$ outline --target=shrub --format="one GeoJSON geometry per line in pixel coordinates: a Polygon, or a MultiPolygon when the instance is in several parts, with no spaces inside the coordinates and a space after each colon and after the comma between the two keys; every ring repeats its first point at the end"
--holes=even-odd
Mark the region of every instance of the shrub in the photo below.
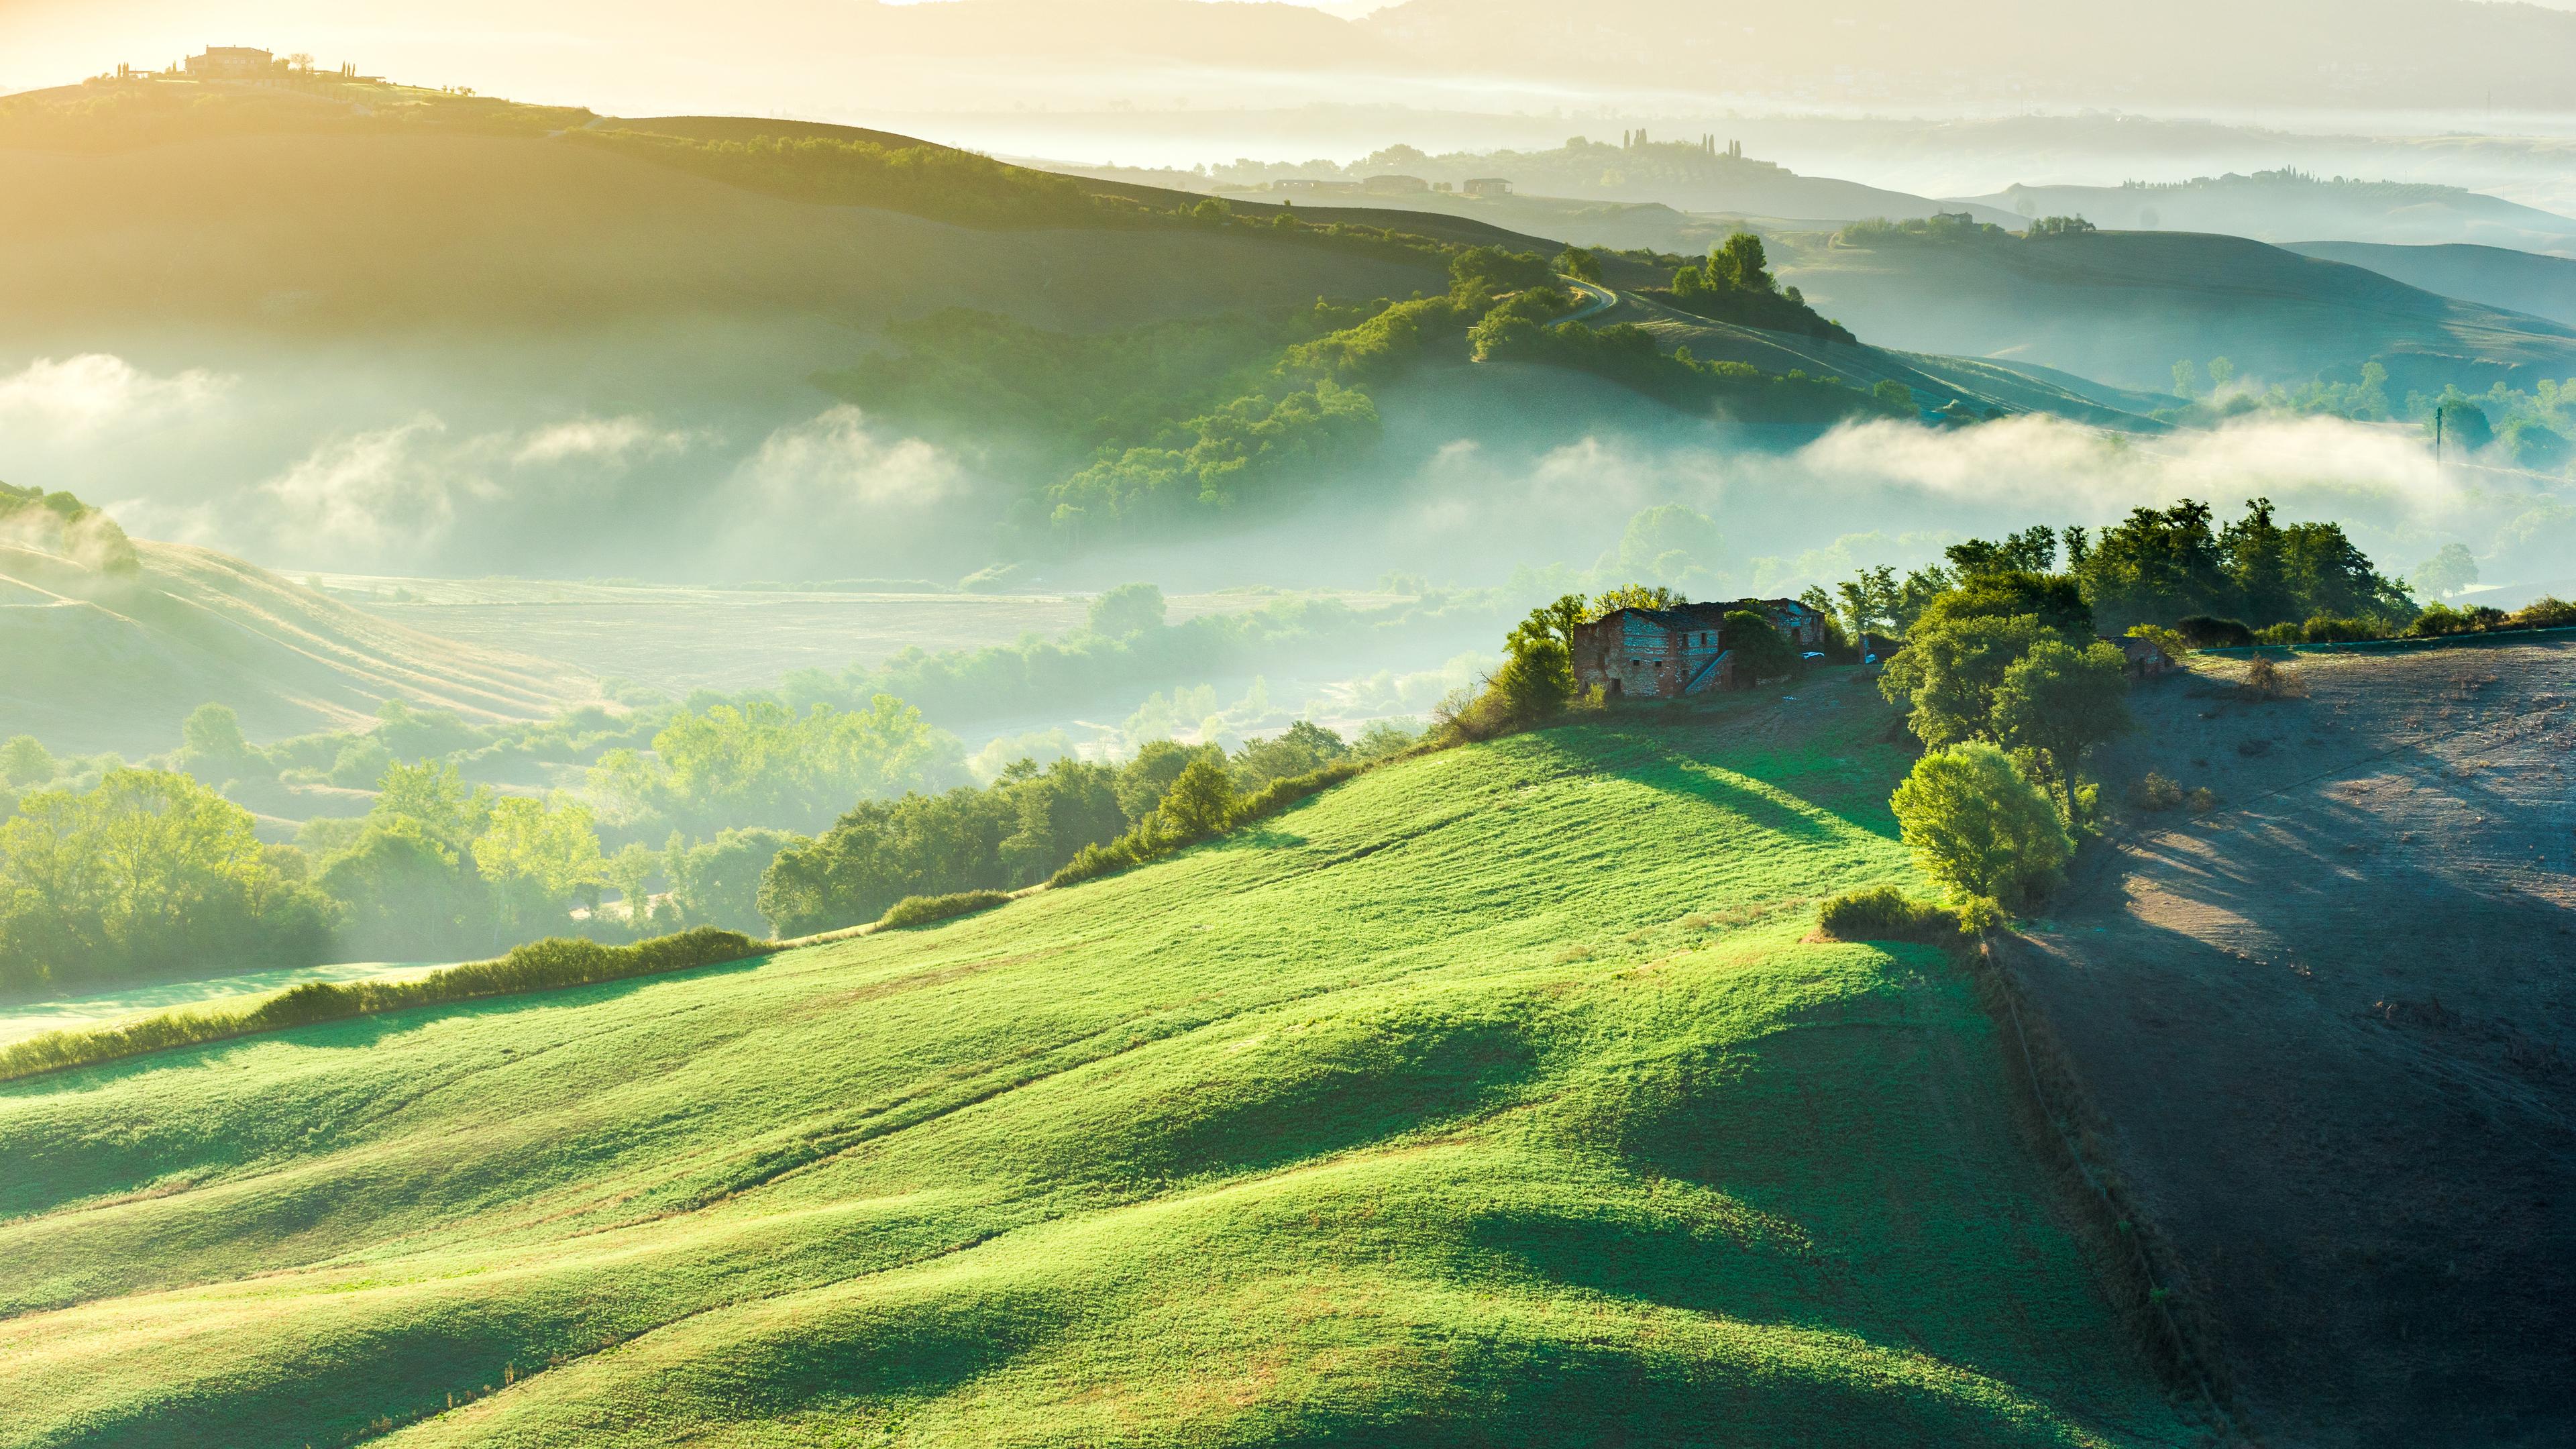
{"type": "Polygon", "coordinates": [[[1912,898],[1890,885],[1832,896],[1820,908],[1818,925],[1824,934],[1843,941],[1907,941],[1934,944],[1957,944],[1961,931],[1958,913],[1933,902],[1912,898]]]}
{"type": "Polygon", "coordinates": [[[96,1028],[52,1032],[0,1049],[0,1080],[256,1033],[421,1006],[658,974],[745,959],[768,950],[768,944],[734,932],[703,927],[627,946],[612,947],[585,940],[553,937],[516,948],[500,959],[450,967],[412,980],[305,983],[246,1007],[178,1010],[96,1028]]]}
{"type": "Polygon", "coordinates": [[[2261,698],[2276,699],[2302,697],[2307,693],[2304,679],[2297,670],[2281,666],[2268,657],[2257,656],[2249,661],[2244,684],[2245,689],[2261,698]]]}
{"type": "Polygon", "coordinates": [[[2197,614],[2178,619],[2175,629],[2187,646],[2194,648],[2248,647],[2254,643],[2254,632],[2240,620],[2197,614]]]}
{"type": "Polygon", "coordinates": [[[1923,870],[1946,887],[1953,901],[1963,903],[1980,898],[2016,905],[2036,904],[2053,888],[2073,852],[2074,842],[2054,803],[1997,746],[1972,742],[1924,756],[1889,801],[1905,840],[1923,870]]]}
{"type": "Polygon", "coordinates": [[[892,905],[876,923],[879,930],[901,929],[929,924],[983,911],[1005,904],[1013,898],[1009,893],[995,890],[974,890],[937,896],[908,896],[892,905]]]}
{"type": "Polygon", "coordinates": [[[2389,631],[2375,619],[2318,614],[2307,619],[2301,629],[2305,643],[2334,643],[2363,642],[2386,637],[2389,631]]]}
{"type": "Polygon", "coordinates": [[[2561,600],[2553,596],[2544,596],[2512,614],[2508,620],[2514,627],[2534,629],[2576,627],[2576,604],[2561,600]]]}
{"type": "Polygon", "coordinates": [[[2168,811],[2181,808],[2186,800],[2186,793],[2176,782],[2158,772],[2151,771],[2132,785],[2129,794],[2131,804],[2137,808],[2149,811],[2168,811]]]}

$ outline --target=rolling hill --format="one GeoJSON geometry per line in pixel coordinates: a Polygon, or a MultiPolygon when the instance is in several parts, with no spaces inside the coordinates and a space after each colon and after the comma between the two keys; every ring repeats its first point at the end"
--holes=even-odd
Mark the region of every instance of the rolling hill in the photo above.
{"type": "Polygon", "coordinates": [[[2325,373],[2349,380],[2368,359],[2385,365],[2395,394],[2410,388],[2437,391],[2450,380],[2477,392],[2499,378],[2519,385],[2576,374],[2576,327],[2426,292],[2356,266],[2310,258],[2240,237],[2164,232],[2106,232],[2058,241],[2026,242],[2003,236],[1944,242],[1890,241],[1855,247],[1819,235],[1804,240],[1777,270],[1821,310],[1883,346],[2037,363],[2131,389],[2167,389],[2175,360],[2228,356],[2246,378],[2292,385],[2325,373]]]}
{"type": "Polygon", "coordinates": [[[2366,268],[2414,287],[2467,301],[2541,317],[2576,327],[2576,258],[2545,255],[2499,247],[2467,245],[2394,245],[2360,242],[2328,241],[2288,243],[2283,248],[2301,255],[2366,268]]]}
{"type": "Polygon", "coordinates": [[[1868,681],[1819,679],[1797,705],[1759,700],[1520,737],[1395,765],[1179,859],[931,929],[882,933],[677,975],[296,1030],[0,1085],[0,1254],[0,1438],[29,1446],[191,1443],[782,1444],[2157,1444],[2189,1440],[2092,1271],[2098,1233],[2032,1152],[2009,1047],[1959,965],[1927,949],[1804,941],[1818,894],[1911,875],[1880,801],[1903,763],[1868,681]]]}
{"type": "Polygon", "coordinates": [[[2184,183],[2111,187],[2017,184],[1999,193],[1962,199],[1979,206],[2032,215],[2081,215],[2106,228],[2222,233],[2281,243],[2320,236],[2383,244],[2472,243],[2558,253],[2576,247],[2576,219],[2452,186],[2423,183],[2324,179],[2300,173],[2267,172],[2191,180],[2184,183]]]}
{"type": "Polygon", "coordinates": [[[31,732],[57,751],[161,752],[176,745],[178,720],[203,702],[230,704],[254,739],[370,725],[378,704],[394,698],[446,709],[478,722],[537,718],[598,698],[595,680],[570,666],[510,651],[464,645],[376,617],[225,554],[201,547],[138,541],[135,574],[104,574],[42,549],[0,540],[0,728],[0,737],[31,732]]]}

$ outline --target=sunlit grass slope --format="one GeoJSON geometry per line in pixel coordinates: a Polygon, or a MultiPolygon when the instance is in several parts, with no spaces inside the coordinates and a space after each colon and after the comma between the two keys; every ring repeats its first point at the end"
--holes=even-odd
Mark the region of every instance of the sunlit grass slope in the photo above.
{"type": "Polygon", "coordinates": [[[1863,684],[1847,680],[1779,702],[1554,730],[1393,766],[1179,859],[926,931],[892,933],[674,977],[303,1030],[0,1087],[0,1441],[12,1444],[337,1444],[375,1427],[402,1445],[2098,1444],[2181,1438],[2011,1130],[1999,1041],[1954,967],[1930,952],[1804,943],[1813,896],[1910,874],[1881,803],[1901,761],[1863,684]]]}

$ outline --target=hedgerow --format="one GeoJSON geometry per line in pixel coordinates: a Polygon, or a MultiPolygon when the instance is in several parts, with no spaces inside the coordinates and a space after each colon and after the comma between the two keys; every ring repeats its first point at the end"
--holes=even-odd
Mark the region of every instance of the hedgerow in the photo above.
{"type": "Polygon", "coordinates": [[[383,1012],[666,973],[745,959],[766,952],[770,944],[736,932],[703,927],[626,946],[607,946],[583,939],[551,938],[517,947],[500,959],[456,965],[411,980],[305,983],[244,1007],[183,1009],[97,1027],[50,1032],[0,1050],[0,1080],[94,1064],[149,1052],[383,1012]]]}

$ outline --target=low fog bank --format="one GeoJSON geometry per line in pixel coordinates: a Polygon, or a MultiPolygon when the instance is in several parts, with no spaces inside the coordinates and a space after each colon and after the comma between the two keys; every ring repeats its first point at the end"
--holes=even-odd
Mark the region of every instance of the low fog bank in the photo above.
{"type": "MultiPolygon", "coordinates": [[[[1881,423],[1818,434],[1688,417],[1598,380],[1537,367],[1439,370],[1384,392],[1385,435],[1367,467],[1312,483],[1307,499],[1251,505],[1230,526],[1143,535],[1075,557],[1021,557],[1003,586],[1086,590],[1146,578],[1175,590],[1372,586],[1390,572],[1461,585],[1501,585],[1519,571],[1643,564],[1616,556],[1633,514],[1672,502],[1708,515],[1724,542],[1692,560],[1712,586],[1780,593],[1878,563],[1918,564],[1952,539],[2040,523],[2097,523],[2190,496],[2223,506],[2268,495],[2290,516],[2340,519],[2387,569],[2402,571],[2451,542],[2472,550],[2489,585],[2554,577],[2576,545],[2568,480],[2515,471],[2491,456],[2437,468],[2418,429],[2326,419],[2240,419],[2213,430],[2134,439],[2030,414],[1952,431],[1881,423]]],[[[948,585],[1013,558],[999,523],[1010,501],[1045,483],[1004,439],[968,445],[928,438],[812,391],[683,401],[641,396],[630,410],[390,377],[150,368],[107,354],[36,360],[0,378],[1,477],[98,501],[133,535],[214,546],[281,570],[419,576],[636,577],[675,583],[913,579],[948,585]]]]}

